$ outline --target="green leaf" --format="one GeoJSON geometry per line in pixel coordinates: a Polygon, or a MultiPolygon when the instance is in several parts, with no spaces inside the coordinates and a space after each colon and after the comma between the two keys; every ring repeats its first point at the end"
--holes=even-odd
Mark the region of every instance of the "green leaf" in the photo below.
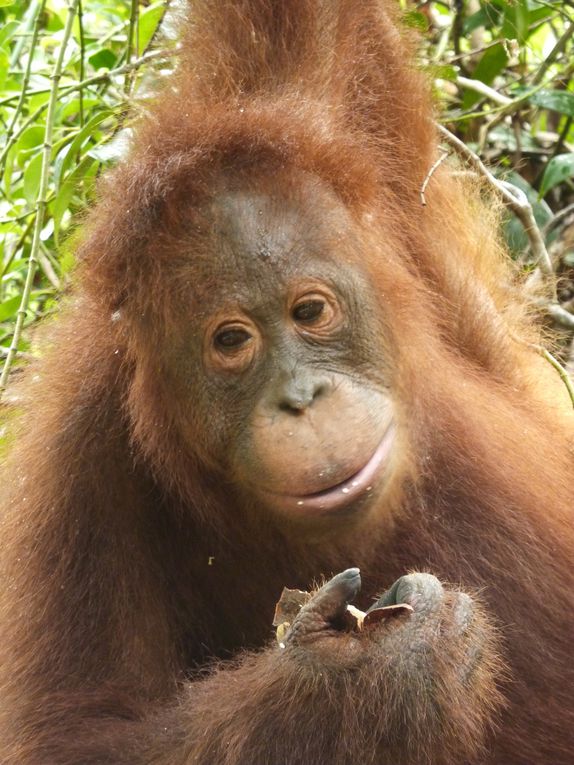
{"type": "Polygon", "coordinates": [[[16,21],[11,21],[4,25],[0,32],[0,47],[8,40],[10,40],[15,31],[19,28],[20,24],[16,21]]]}
{"type": "Polygon", "coordinates": [[[74,194],[78,193],[81,181],[93,165],[99,163],[91,157],[85,156],[79,164],[60,185],[55,199],[52,208],[54,227],[54,236],[57,244],[59,244],[60,228],[61,222],[64,215],[69,208],[74,194]]]}
{"type": "MultiPolygon", "coordinates": [[[[504,69],[508,62],[508,57],[505,49],[503,45],[497,45],[485,51],[474,71],[473,78],[486,84],[490,85],[498,74],[504,69]]],[[[463,109],[470,109],[482,96],[474,91],[466,90],[463,98],[462,105],[463,109]]]]}
{"type": "Polygon", "coordinates": [[[21,302],[21,296],[19,295],[9,299],[1,303],[0,304],[0,322],[3,322],[15,317],[21,302]]]}
{"type": "Polygon", "coordinates": [[[454,66],[450,65],[429,65],[428,70],[434,79],[439,79],[451,81],[455,82],[458,75],[458,71],[454,66]]]}
{"type": "MultiPolygon", "coordinates": [[[[62,107],[58,113],[58,116],[61,121],[69,120],[70,117],[76,117],[80,111],[80,98],[73,98],[64,105],[62,107]]],[[[83,102],[84,114],[94,107],[102,103],[101,99],[93,98],[84,98],[82,104],[83,102]]]]}
{"type": "Polygon", "coordinates": [[[62,160],[61,164],[57,165],[55,182],[57,187],[61,180],[65,175],[70,165],[76,158],[84,142],[93,136],[97,128],[105,119],[109,118],[113,113],[109,110],[104,110],[90,119],[86,124],[82,130],[77,133],[68,150],[62,160]]]}
{"type": "Polygon", "coordinates": [[[108,48],[104,48],[91,55],[90,55],[88,59],[93,68],[97,70],[101,68],[112,69],[115,65],[117,61],[117,57],[113,51],[108,48]]]}
{"type": "Polygon", "coordinates": [[[0,7],[5,7],[10,6],[14,4],[15,0],[0,0],[0,7]]]}
{"type": "Polygon", "coordinates": [[[15,144],[14,149],[16,153],[25,152],[38,147],[41,147],[43,143],[45,134],[45,128],[42,126],[34,126],[25,130],[15,144]]]}
{"type": "Polygon", "coordinates": [[[4,92],[6,82],[8,75],[10,64],[8,53],[4,50],[0,48],[0,87],[4,92]]]}
{"type": "Polygon", "coordinates": [[[163,17],[165,10],[165,4],[162,2],[151,5],[140,13],[138,23],[138,32],[137,49],[140,56],[145,51],[157,29],[158,25],[163,17]]]}
{"type": "Polygon", "coordinates": [[[520,44],[524,43],[528,37],[529,25],[529,13],[526,2],[525,0],[521,0],[514,7],[515,14],[516,36],[520,44]]]}
{"type": "Polygon", "coordinates": [[[24,172],[23,187],[24,198],[30,203],[33,203],[37,200],[39,191],[43,156],[41,151],[33,157],[29,162],[24,172]]]}
{"type": "Polygon", "coordinates": [[[463,32],[465,36],[469,35],[476,29],[482,26],[489,29],[492,25],[491,19],[485,8],[483,8],[466,18],[463,23],[463,32]]]}
{"type": "Polygon", "coordinates": [[[402,20],[407,27],[413,28],[423,32],[427,31],[429,27],[428,19],[424,14],[417,11],[408,11],[402,15],[402,20]]]}
{"type": "Polygon", "coordinates": [[[539,195],[541,197],[545,196],[550,190],[564,181],[569,178],[574,177],[574,153],[558,155],[550,160],[545,168],[541,183],[539,195]]]}
{"type": "Polygon", "coordinates": [[[528,100],[533,104],[537,106],[564,114],[574,118],[574,93],[565,91],[549,90],[543,89],[532,94],[528,100]]]}
{"type": "Polygon", "coordinates": [[[532,28],[539,22],[549,17],[553,14],[553,9],[547,6],[545,7],[537,8],[529,12],[529,28],[528,37],[535,33],[539,29],[536,27],[532,28]]]}

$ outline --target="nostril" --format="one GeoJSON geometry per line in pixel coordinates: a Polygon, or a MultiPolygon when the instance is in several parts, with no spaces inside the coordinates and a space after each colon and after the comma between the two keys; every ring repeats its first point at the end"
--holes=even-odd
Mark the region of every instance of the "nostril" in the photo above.
{"type": "Polygon", "coordinates": [[[327,386],[324,384],[319,384],[313,394],[313,400],[323,396],[327,389],[327,386]]]}
{"type": "Polygon", "coordinates": [[[284,401],[279,404],[279,410],[295,415],[301,415],[307,407],[305,403],[301,401],[284,401]]]}
{"type": "Polygon", "coordinates": [[[297,380],[290,379],[280,385],[278,400],[278,407],[280,411],[299,415],[309,408],[319,398],[324,396],[328,390],[328,385],[324,380],[302,379],[301,377],[297,380]]]}

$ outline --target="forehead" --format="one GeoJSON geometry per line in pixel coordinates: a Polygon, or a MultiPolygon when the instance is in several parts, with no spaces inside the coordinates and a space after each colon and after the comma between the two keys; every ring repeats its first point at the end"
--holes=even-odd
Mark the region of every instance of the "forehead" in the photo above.
{"type": "Polygon", "coordinates": [[[264,184],[259,188],[251,187],[220,191],[211,199],[205,212],[208,223],[207,251],[200,261],[202,276],[210,285],[211,294],[239,293],[261,289],[267,291],[280,288],[295,277],[334,277],[346,261],[350,262],[357,249],[356,238],[349,213],[333,192],[315,183],[295,187],[285,184],[279,191],[264,184]]]}

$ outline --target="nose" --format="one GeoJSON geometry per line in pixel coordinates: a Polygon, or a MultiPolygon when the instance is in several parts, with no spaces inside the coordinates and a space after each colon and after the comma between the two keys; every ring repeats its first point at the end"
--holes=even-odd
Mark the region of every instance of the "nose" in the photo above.
{"type": "Polygon", "coordinates": [[[275,399],[279,410],[296,415],[302,413],[311,406],[316,400],[327,392],[330,386],[327,378],[315,372],[307,370],[300,370],[283,377],[277,383],[275,399]]]}

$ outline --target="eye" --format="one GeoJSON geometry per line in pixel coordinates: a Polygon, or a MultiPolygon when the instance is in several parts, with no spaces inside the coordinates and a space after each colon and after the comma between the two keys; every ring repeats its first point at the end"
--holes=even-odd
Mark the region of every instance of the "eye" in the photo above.
{"type": "Polygon", "coordinates": [[[295,321],[305,324],[317,321],[322,315],[325,309],[325,301],[321,299],[308,299],[297,304],[292,311],[292,316],[295,321]]]}
{"type": "Polygon", "coordinates": [[[227,327],[217,332],[214,338],[214,344],[219,350],[226,351],[231,351],[239,349],[251,340],[252,336],[248,331],[241,327],[227,327]]]}
{"type": "Polygon", "coordinates": [[[293,300],[290,310],[290,315],[298,330],[308,336],[326,336],[331,334],[339,325],[341,321],[341,312],[339,304],[334,294],[325,288],[320,290],[310,290],[304,294],[300,294],[293,300]]]}

